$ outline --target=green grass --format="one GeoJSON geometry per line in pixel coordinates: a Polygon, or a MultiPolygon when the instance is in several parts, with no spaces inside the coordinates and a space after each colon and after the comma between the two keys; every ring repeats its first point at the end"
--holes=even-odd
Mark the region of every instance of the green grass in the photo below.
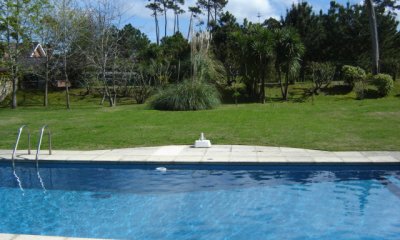
{"type": "MultiPolygon", "coordinates": [[[[19,99],[22,106],[15,110],[6,107],[0,108],[0,149],[11,149],[14,143],[18,127],[23,124],[29,124],[33,133],[33,141],[37,140],[39,128],[44,124],[49,124],[53,133],[53,149],[81,149],[81,150],[177,144],[192,144],[199,136],[200,132],[204,132],[207,138],[211,139],[213,144],[232,144],[281,146],[328,150],[400,150],[400,88],[398,82],[395,91],[390,97],[378,99],[354,100],[354,94],[320,95],[311,100],[311,98],[301,101],[300,96],[306,86],[297,84],[291,90],[294,94],[291,102],[281,102],[269,99],[266,105],[256,104],[223,105],[215,110],[188,112],[177,112],[150,110],[144,105],[129,104],[131,100],[125,99],[122,104],[114,108],[99,106],[99,98],[72,96],[72,110],[65,110],[63,105],[64,95],[60,92],[52,93],[50,97],[51,107],[46,109],[41,106],[42,97],[36,93],[20,92],[19,99]]],[[[274,99],[278,94],[278,89],[267,89],[267,95],[274,99]]]]}

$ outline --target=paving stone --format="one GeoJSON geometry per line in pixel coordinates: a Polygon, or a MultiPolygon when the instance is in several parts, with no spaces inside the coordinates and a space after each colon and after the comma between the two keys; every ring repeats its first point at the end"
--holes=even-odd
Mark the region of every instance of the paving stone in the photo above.
{"type": "Polygon", "coordinates": [[[272,156],[266,157],[262,156],[264,157],[258,157],[257,160],[258,162],[263,163],[263,162],[267,163],[271,162],[274,163],[285,162],[283,163],[287,162],[287,159],[285,157],[279,156],[272,156]]]}
{"type": "Polygon", "coordinates": [[[314,162],[319,163],[343,163],[343,159],[339,157],[332,157],[320,156],[316,156],[314,157],[313,158],[314,162]]]}
{"type": "Polygon", "coordinates": [[[335,154],[339,157],[364,157],[362,153],[358,152],[335,152],[335,154]]]}
{"type": "Polygon", "coordinates": [[[160,147],[160,149],[159,149],[152,154],[155,156],[175,156],[181,153],[185,146],[166,146],[164,147],[160,147]]]}
{"type": "Polygon", "coordinates": [[[201,162],[201,161],[203,158],[203,156],[196,156],[188,155],[190,156],[181,155],[180,156],[176,156],[174,159],[175,162],[201,162]]]}
{"type": "Polygon", "coordinates": [[[369,157],[367,158],[375,163],[400,163],[400,159],[399,161],[398,159],[391,156],[376,156],[372,157],[369,157]]]}
{"type": "Polygon", "coordinates": [[[367,159],[369,158],[363,157],[341,157],[341,159],[342,159],[344,163],[372,163],[372,160],[367,159]]]}
{"type": "Polygon", "coordinates": [[[314,163],[314,162],[313,158],[309,156],[305,157],[306,156],[302,156],[300,157],[285,157],[287,161],[287,162],[292,163],[314,163]]]}
{"type": "Polygon", "coordinates": [[[125,162],[134,161],[144,161],[142,162],[148,161],[146,160],[150,158],[149,154],[148,156],[142,155],[125,155],[120,158],[120,161],[127,161],[125,162]]]}
{"type": "Polygon", "coordinates": [[[0,240],[10,240],[14,239],[19,235],[9,234],[0,234],[0,240]]]}

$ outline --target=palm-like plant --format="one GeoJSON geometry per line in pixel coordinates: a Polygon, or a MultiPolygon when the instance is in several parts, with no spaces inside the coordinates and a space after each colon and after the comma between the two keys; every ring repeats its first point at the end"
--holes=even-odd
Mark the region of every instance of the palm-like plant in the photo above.
{"type": "Polygon", "coordinates": [[[281,88],[282,96],[284,100],[287,100],[288,94],[289,79],[297,75],[301,66],[300,62],[305,50],[303,43],[302,43],[299,35],[295,29],[291,28],[283,28],[275,30],[275,42],[276,64],[276,69],[278,73],[278,78],[281,88]],[[282,71],[285,75],[285,84],[282,83],[282,71]]]}
{"type": "Polygon", "coordinates": [[[260,25],[256,24],[258,25],[254,25],[251,43],[251,49],[253,53],[254,59],[258,60],[257,69],[258,77],[261,84],[260,91],[259,99],[261,103],[265,103],[265,81],[267,73],[268,66],[271,62],[273,58],[273,38],[271,33],[268,29],[264,28],[260,25]]]}

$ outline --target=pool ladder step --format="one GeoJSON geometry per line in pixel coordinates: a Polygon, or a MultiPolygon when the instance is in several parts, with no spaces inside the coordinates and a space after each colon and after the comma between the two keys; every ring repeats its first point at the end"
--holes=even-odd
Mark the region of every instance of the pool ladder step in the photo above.
{"type": "MultiPolygon", "coordinates": [[[[39,158],[41,147],[43,136],[46,130],[47,130],[48,135],[49,153],[50,156],[52,153],[52,149],[51,132],[48,126],[49,125],[44,125],[40,130],[39,138],[35,159],[37,174],[39,180],[42,187],[44,191],[46,191],[43,180],[42,179],[40,175],[39,168],[39,158]]],[[[15,163],[16,152],[18,148],[18,146],[23,130],[26,129],[28,130],[28,153],[30,156],[31,152],[31,136],[30,131],[27,125],[23,125],[19,128],[16,141],[12,154],[12,161],[13,173],[16,178],[17,181],[21,190],[24,191],[22,185],[21,181],[16,172],[15,163]]]]}

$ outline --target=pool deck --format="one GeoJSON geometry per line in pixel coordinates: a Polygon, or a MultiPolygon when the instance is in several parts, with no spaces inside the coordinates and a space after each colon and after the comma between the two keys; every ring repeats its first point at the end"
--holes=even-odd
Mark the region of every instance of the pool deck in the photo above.
{"type": "MultiPolygon", "coordinates": [[[[358,151],[336,152],[323,151],[281,147],[249,146],[235,145],[216,145],[209,148],[194,148],[189,145],[146,147],[122,149],[79,151],[54,150],[50,156],[47,150],[42,150],[38,160],[66,162],[97,162],[155,164],[159,163],[206,164],[315,164],[400,164],[400,151],[358,151]]],[[[52,239],[57,240],[75,240],[84,238],[74,238],[26,235],[0,234],[0,240],[48,240],[52,239]]],[[[28,155],[26,150],[18,150],[16,159],[23,161],[30,161],[35,159],[35,150],[28,155]]],[[[0,150],[0,161],[10,161],[12,153],[12,150],[0,150]]]]}
{"type": "MultiPolygon", "coordinates": [[[[194,148],[188,145],[175,145],[171,146],[147,147],[120,149],[85,151],[54,150],[50,156],[47,150],[42,150],[38,160],[70,162],[92,162],[147,163],[170,163],[205,164],[219,163],[226,164],[330,164],[336,164],[340,163],[347,164],[384,164],[388,163],[393,164],[400,164],[400,151],[358,151],[336,152],[323,151],[281,147],[251,146],[235,145],[215,145],[210,148],[194,148]]],[[[35,159],[35,150],[29,156],[26,150],[18,150],[16,159],[28,161],[35,159]]],[[[11,160],[12,150],[0,150],[0,160],[11,160]]]]}

